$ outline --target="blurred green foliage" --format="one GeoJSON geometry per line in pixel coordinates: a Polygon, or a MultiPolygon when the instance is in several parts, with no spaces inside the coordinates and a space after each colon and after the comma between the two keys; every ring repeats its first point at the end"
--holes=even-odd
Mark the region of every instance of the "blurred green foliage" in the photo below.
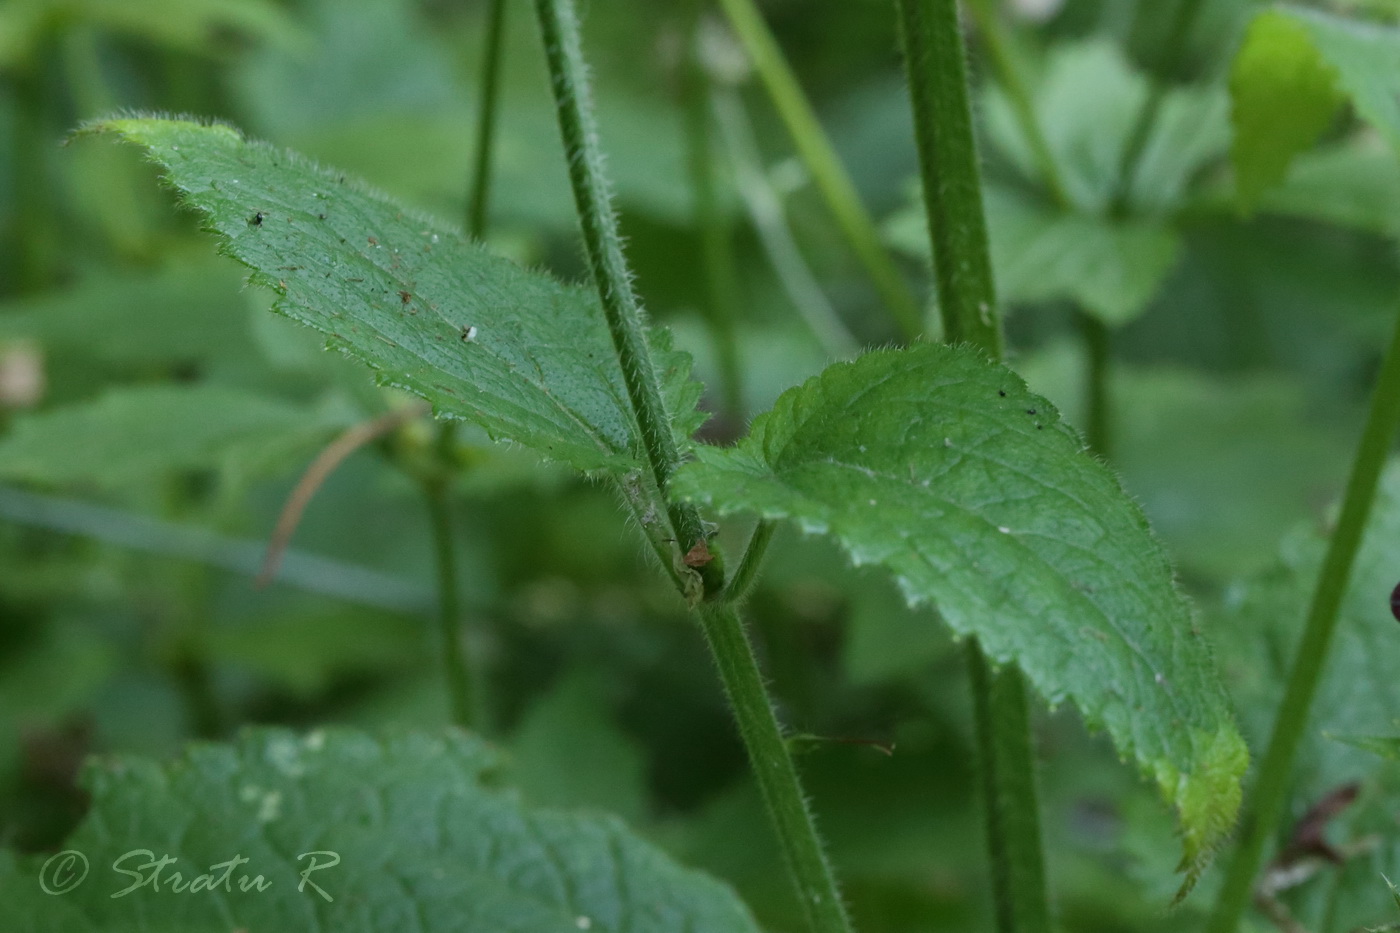
{"type": "MultiPolygon", "coordinates": [[[[255,589],[256,558],[303,466],[337,430],[401,406],[405,400],[280,318],[158,186],[134,152],[93,138],[61,145],[81,122],[134,108],[222,119],[342,169],[451,224],[465,215],[485,3],[468,0],[7,0],[0,24],[0,842],[23,853],[56,848],[87,806],[73,776],[88,753],[137,753],[170,760],[193,738],[231,737],[244,724],[438,727],[447,717],[432,626],[432,544],[414,473],[433,441],[422,419],[355,453],[319,488],[293,538],[281,583],[255,589]]],[[[1379,51],[1391,83],[1370,83],[1336,61],[1304,71],[1353,86],[1313,107],[1239,115],[1270,57],[1311,28],[1316,56],[1359,56],[1354,38],[1290,13],[1280,39],[1249,0],[1210,0],[1176,61],[1160,56],[1177,1],[1071,0],[1003,5],[1052,150],[1067,168],[1071,206],[1048,199],[976,32],[971,34],[994,257],[1006,305],[1010,364],[1077,425],[1088,419],[1079,308],[1112,328],[1108,460],[1163,537],[1214,646],[1252,748],[1265,737],[1387,328],[1400,305],[1400,171],[1385,108],[1400,66],[1379,51]],[[1125,134],[1154,81],[1168,83],[1161,117],[1122,212],[1107,211],[1125,134]]],[[[529,804],[614,812],[677,859],[732,883],[766,930],[798,930],[801,918],[700,637],[607,491],[464,429],[456,438],[453,504],[461,590],[490,738],[505,750],[504,772],[529,804]]],[[[781,531],[747,613],[783,716],[796,732],[826,737],[799,760],[861,931],[991,930],[971,763],[974,747],[963,667],[932,611],[906,609],[890,582],[849,564],[832,544],[781,531]]],[[[584,22],[604,138],[640,293],[711,387],[721,379],[703,308],[706,283],[684,134],[681,62],[689,20],[681,4],[592,0],[584,22]]],[[[1392,920],[1382,872],[1400,877],[1399,783],[1383,751],[1394,747],[1400,636],[1385,601],[1400,571],[1393,553],[1398,496],[1392,472],[1365,548],[1295,788],[1294,816],[1343,782],[1362,781],[1362,797],[1329,830],[1337,840],[1377,843],[1283,895],[1308,929],[1341,931],[1392,920]]],[[[1168,915],[1177,845],[1169,812],[1071,711],[1038,713],[1049,873],[1065,930],[1194,930],[1218,878],[1168,915]]],[[[913,140],[887,2],[771,3],[767,17],[916,293],[930,291],[913,140]]],[[[489,248],[572,280],[585,275],[538,37],[523,4],[510,5],[489,248]]],[[[752,219],[733,148],[721,138],[719,210],[735,264],[744,409],[705,428],[721,440],[829,361],[800,292],[779,276],[752,219]]],[[[898,331],[834,227],[731,38],[715,18],[706,26],[712,65],[752,122],[766,180],[805,266],[844,328],[864,345],[891,343],[898,331]]],[[[1393,28],[1394,2],[1311,3],[1393,28]]]]}

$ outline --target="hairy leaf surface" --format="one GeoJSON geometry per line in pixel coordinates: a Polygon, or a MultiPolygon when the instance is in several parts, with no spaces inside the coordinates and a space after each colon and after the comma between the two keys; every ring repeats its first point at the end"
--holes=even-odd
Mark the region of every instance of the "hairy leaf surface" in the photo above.
{"type": "MultiPolygon", "coordinates": [[[[121,119],[95,125],[140,145],[165,169],[168,180],[224,240],[224,250],[253,269],[253,281],[272,287],[280,296],[275,309],[326,334],[328,343],[376,369],[381,380],[429,399],[438,414],[479,423],[495,437],[517,441],[544,456],[584,470],[627,471],[641,467],[636,426],[600,307],[592,293],[522,268],[462,238],[460,234],[297,155],[246,139],[230,128],[175,120],[121,119]]],[[[695,407],[700,387],[689,380],[689,357],[671,351],[665,336],[654,342],[678,433],[686,438],[698,426],[695,407]]]]}
{"type": "Polygon", "coordinates": [[[838,364],[779,399],[774,409],[756,420],[750,436],[734,449],[700,448],[699,461],[680,471],[677,489],[724,512],[744,511],[793,520],[805,530],[838,538],[857,563],[878,563],[894,574],[910,603],[933,603],[956,633],[976,636],[995,662],[1017,664],[1052,703],[1072,699],[1092,725],[1104,727],[1123,754],[1133,757],[1179,811],[1188,865],[1193,871],[1233,823],[1247,752],[1231,719],[1208,647],[1140,510],[1046,400],[1032,394],[1015,374],[964,349],[926,345],[907,350],[875,351],[850,364],[838,364]]]}
{"type": "Polygon", "coordinates": [[[652,931],[659,933],[757,933],[757,925],[729,889],[707,877],[680,867],[613,818],[525,808],[514,793],[489,787],[485,778],[499,763],[483,742],[458,732],[441,736],[397,735],[382,741],[346,730],[314,732],[302,739],[285,730],[253,730],[233,745],[194,745],[172,766],[139,759],[113,759],[88,768],[85,782],[93,795],[93,810],[64,847],[82,853],[90,868],[84,881],[59,898],[42,894],[41,882],[54,888],[65,876],[40,856],[17,863],[0,852],[0,928],[48,933],[227,933],[231,930],[332,930],[350,933],[467,931],[529,933],[652,931]],[[112,897],[155,871],[143,866],[167,855],[176,860],[162,869],[158,882],[112,897]],[[216,867],[236,857],[248,860],[232,867],[227,885],[216,867]],[[176,892],[202,875],[211,875],[197,891],[176,892]],[[239,882],[260,875],[269,885],[263,891],[239,882]],[[313,859],[323,867],[300,880],[313,859]]]}

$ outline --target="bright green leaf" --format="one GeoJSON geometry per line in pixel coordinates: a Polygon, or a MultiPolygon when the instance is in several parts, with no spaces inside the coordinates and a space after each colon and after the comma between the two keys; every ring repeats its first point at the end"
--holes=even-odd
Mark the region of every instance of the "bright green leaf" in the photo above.
{"type": "Polygon", "coordinates": [[[1313,144],[1330,125],[1343,101],[1335,69],[1316,52],[1307,30],[1288,13],[1271,10],[1255,18],[1233,63],[1230,83],[1234,129],[1232,155],[1240,200],[1247,208],[1256,205],[1262,192],[1282,182],[1295,155],[1313,144]]]}
{"type": "MultiPolygon", "coordinates": [[[[428,398],[440,415],[478,422],[497,438],[516,440],[544,456],[584,470],[629,471],[644,463],[621,372],[595,295],[497,257],[453,231],[298,156],[244,138],[229,127],[150,119],[121,119],[95,125],[143,146],[166,170],[167,179],[224,240],[225,251],[254,269],[253,281],[273,287],[280,297],[275,309],[326,334],[328,343],[376,369],[381,380],[428,398]]],[[[665,334],[653,341],[678,433],[687,438],[701,421],[695,410],[701,386],[688,380],[689,357],[671,351],[665,334]]]]}
{"type": "Polygon", "coordinates": [[[83,853],[91,869],[84,882],[60,898],[40,894],[41,855],[17,864],[0,852],[0,928],[51,933],[227,933],[231,930],[334,930],[343,933],[482,931],[623,933],[756,933],[757,925],[729,889],[677,865],[612,818],[524,808],[513,792],[491,788],[488,779],[499,763],[482,741],[458,732],[439,737],[403,733],[380,741],[351,731],[314,732],[302,739],[282,730],[254,730],[232,745],[195,745],[172,766],[139,759],[114,759],[88,767],[84,782],[93,795],[92,812],[63,847],[83,853]],[[232,869],[229,885],[181,895],[173,891],[177,871],[185,884],[236,857],[248,860],[232,869]],[[146,886],[114,899],[113,895],[155,870],[147,867],[136,879],[112,869],[117,859],[127,871],[166,855],[176,860],[161,871],[161,890],[146,886]],[[266,890],[239,891],[244,875],[270,883],[266,890]],[[315,852],[319,868],[298,885],[315,852]]]}
{"type": "Polygon", "coordinates": [[[1235,135],[1232,153],[1240,198],[1247,207],[1255,206],[1262,193],[1283,180],[1295,155],[1311,146],[1328,127],[1345,98],[1396,147],[1400,146],[1400,31],[1309,10],[1278,8],[1261,13],[1252,22],[1232,70],[1231,87],[1235,135]]]}
{"type": "Polygon", "coordinates": [[[756,419],[750,437],[733,449],[702,448],[676,479],[680,493],[726,513],[743,511],[792,520],[807,531],[835,536],[859,564],[878,563],[894,574],[909,601],[933,603],[956,633],[976,636],[995,662],[1017,664],[1052,703],[1071,698],[1091,725],[1105,728],[1122,753],[1135,759],[1179,812],[1187,866],[1193,874],[1234,822],[1247,754],[1233,723],[1205,641],[1140,510],[1047,401],[1030,393],[1015,374],[964,349],[927,344],[903,351],[875,351],[850,364],[838,364],[782,397],[772,411],[756,419]]]}
{"type": "Polygon", "coordinates": [[[175,470],[214,468],[233,462],[246,467],[276,462],[282,455],[315,446],[341,423],[308,409],[244,391],[209,384],[163,385],[111,389],[97,400],[31,414],[17,420],[12,431],[0,440],[0,477],[55,485],[80,484],[108,487],[149,480],[152,476],[175,470]]]}

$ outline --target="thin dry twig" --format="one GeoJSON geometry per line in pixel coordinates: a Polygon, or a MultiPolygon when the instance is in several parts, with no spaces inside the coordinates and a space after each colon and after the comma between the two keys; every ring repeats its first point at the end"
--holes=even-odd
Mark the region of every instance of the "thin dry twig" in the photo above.
{"type": "Polygon", "coordinates": [[[270,540],[262,568],[254,583],[255,587],[260,589],[268,585],[276,575],[282,558],[309,502],[330,475],[353,452],[389,433],[401,425],[428,412],[430,408],[425,402],[404,407],[351,427],[333,441],[316,457],[303,474],[284,505],[270,540]]]}

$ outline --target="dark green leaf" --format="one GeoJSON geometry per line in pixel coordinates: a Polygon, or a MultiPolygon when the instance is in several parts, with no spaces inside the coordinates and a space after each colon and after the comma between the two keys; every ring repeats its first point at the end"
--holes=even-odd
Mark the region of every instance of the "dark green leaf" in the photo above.
{"type": "Polygon", "coordinates": [[[835,536],[858,564],[878,563],[893,573],[910,602],[932,602],[957,634],[974,635],[997,663],[1016,663],[1052,704],[1071,698],[1091,724],[1105,728],[1123,754],[1134,758],[1179,812],[1188,866],[1194,871],[1234,821],[1247,754],[1228,712],[1207,645],[1139,508],[1044,399],[1029,393],[1016,375],[964,349],[927,345],[908,350],[873,352],[850,364],[839,364],[782,397],[774,409],[756,420],[750,437],[733,449],[700,448],[699,462],[683,468],[676,481],[681,493],[727,512],[744,511],[793,520],[806,531],[835,536]]]}
{"type": "Polygon", "coordinates": [[[631,834],[616,819],[524,808],[514,793],[489,787],[486,778],[498,765],[485,743],[458,732],[443,736],[399,735],[380,741],[349,731],[314,732],[303,739],[278,730],[256,730],[231,745],[196,745],[169,767],[138,759],[114,759],[89,767],[84,781],[94,797],[92,812],[64,846],[83,854],[91,868],[86,881],[60,898],[40,895],[42,855],[18,865],[0,853],[0,929],[54,933],[227,933],[231,930],[334,930],[349,933],[477,931],[535,933],[650,931],[656,933],[757,933],[756,924],[728,888],[679,866],[631,834]],[[197,893],[176,891],[176,871],[185,885],[234,857],[248,860],[232,870],[230,883],[197,893]],[[113,870],[118,859],[127,871],[166,855],[177,860],[162,870],[158,892],[153,885],[112,897],[155,870],[148,867],[136,877],[113,870]],[[270,882],[266,890],[239,891],[244,874],[270,882]],[[297,888],[316,851],[321,867],[297,888]]]}

